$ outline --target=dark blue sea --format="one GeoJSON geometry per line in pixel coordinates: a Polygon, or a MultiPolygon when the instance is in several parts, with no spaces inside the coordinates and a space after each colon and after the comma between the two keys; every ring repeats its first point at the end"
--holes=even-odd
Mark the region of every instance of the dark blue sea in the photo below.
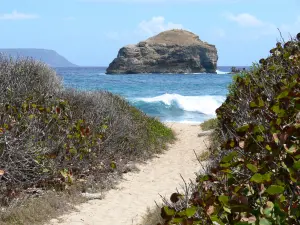
{"type": "Polygon", "coordinates": [[[63,82],[66,87],[71,87],[83,90],[106,90],[124,97],[134,106],[151,116],[159,118],[162,121],[169,122],[198,123],[211,118],[215,117],[215,111],[222,103],[225,99],[228,92],[227,87],[232,81],[232,75],[227,74],[231,67],[219,67],[216,74],[150,74],[118,75],[108,75],[104,73],[106,68],[100,67],[75,67],[73,68],[56,68],[57,73],[63,78],[63,82]]]}

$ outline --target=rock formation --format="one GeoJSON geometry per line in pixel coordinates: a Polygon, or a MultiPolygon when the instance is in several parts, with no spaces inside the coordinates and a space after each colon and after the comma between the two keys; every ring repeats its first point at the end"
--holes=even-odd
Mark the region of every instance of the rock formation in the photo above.
{"type": "Polygon", "coordinates": [[[12,49],[0,49],[0,55],[11,57],[16,59],[17,58],[32,58],[36,60],[41,61],[47,64],[52,67],[76,67],[78,66],[70,62],[64,57],[58,54],[56,51],[52,50],[44,49],[24,48],[14,48],[12,49]]]}
{"type": "Polygon", "coordinates": [[[217,55],[217,51],[214,45],[209,44],[200,40],[198,36],[188,31],[175,29],[163,32],[157,35],[135,45],[128,45],[120,49],[117,57],[110,64],[107,70],[107,74],[126,74],[149,73],[203,73],[215,73],[216,71],[218,57],[217,55]]]}

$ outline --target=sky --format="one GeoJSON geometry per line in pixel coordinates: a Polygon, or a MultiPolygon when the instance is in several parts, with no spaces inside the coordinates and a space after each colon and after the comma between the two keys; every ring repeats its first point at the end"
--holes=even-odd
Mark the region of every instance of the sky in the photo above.
{"type": "Polygon", "coordinates": [[[163,31],[176,28],[188,30],[198,35],[200,39],[216,46],[219,55],[218,66],[250,66],[261,58],[269,56],[269,51],[282,37],[285,41],[300,32],[300,0],[0,0],[0,48],[34,48],[53,49],[73,63],[82,66],[107,66],[117,55],[119,49],[123,46],[137,43],[163,31]]]}

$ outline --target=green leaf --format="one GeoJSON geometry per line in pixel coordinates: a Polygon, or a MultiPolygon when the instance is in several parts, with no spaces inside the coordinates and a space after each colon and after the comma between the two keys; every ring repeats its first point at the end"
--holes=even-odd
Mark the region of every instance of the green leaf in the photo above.
{"type": "Polygon", "coordinates": [[[224,211],[228,213],[231,213],[231,209],[227,207],[223,206],[224,211]]]}
{"type": "Polygon", "coordinates": [[[224,195],[222,195],[218,197],[218,199],[223,205],[227,205],[228,203],[229,197],[224,195]]]}
{"type": "Polygon", "coordinates": [[[256,138],[257,141],[259,142],[263,142],[264,141],[264,137],[260,135],[259,134],[256,138]]]}
{"type": "Polygon", "coordinates": [[[110,166],[112,169],[116,169],[116,164],[113,160],[110,164],[110,166]]]}
{"type": "Polygon", "coordinates": [[[34,108],[36,108],[38,106],[35,104],[30,105],[34,108]]]}
{"type": "Polygon", "coordinates": [[[270,173],[267,173],[262,176],[264,181],[270,182],[271,181],[271,177],[273,173],[272,172],[268,172],[270,173]]]}
{"type": "Polygon", "coordinates": [[[192,206],[192,207],[186,209],[186,216],[190,218],[190,217],[194,216],[197,211],[197,207],[196,206],[192,206]]]}
{"type": "Polygon", "coordinates": [[[228,155],[223,157],[221,161],[224,163],[226,163],[232,161],[232,159],[238,154],[236,153],[238,152],[234,151],[228,154],[228,155]]]}
{"type": "Polygon", "coordinates": [[[169,216],[171,216],[175,215],[175,210],[174,209],[170,209],[170,208],[166,206],[163,208],[165,213],[169,216]]]}
{"type": "Polygon", "coordinates": [[[257,105],[253,100],[251,103],[250,101],[250,108],[254,108],[258,106],[257,105]]]}
{"type": "Polygon", "coordinates": [[[265,148],[269,151],[273,150],[271,149],[270,145],[266,145],[265,148]]]}
{"type": "Polygon", "coordinates": [[[223,168],[227,168],[231,166],[231,163],[222,163],[219,165],[223,168]]]}
{"type": "Polygon", "coordinates": [[[268,220],[265,218],[259,218],[259,225],[272,225],[272,223],[268,220]]]}
{"type": "Polygon", "coordinates": [[[177,224],[183,222],[184,218],[174,218],[171,220],[172,224],[174,224],[172,223],[177,224]]]}
{"type": "Polygon", "coordinates": [[[74,155],[78,154],[77,153],[77,150],[76,149],[72,147],[72,148],[69,149],[69,152],[74,155]]]}
{"type": "Polygon", "coordinates": [[[285,97],[289,95],[289,90],[286,90],[282,92],[277,96],[277,99],[280,99],[285,97]]]}
{"type": "Polygon", "coordinates": [[[281,125],[282,121],[281,118],[277,118],[276,123],[277,125],[281,125]]]}
{"type": "Polygon", "coordinates": [[[293,145],[289,148],[285,146],[284,146],[287,153],[292,154],[298,151],[296,150],[298,149],[296,145],[295,144],[293,145]]]}
{"type": "Polygon", "coordinates": [[[237,131],[238,132],[244,132],[248,131],[249,127],[250,127],[249,124],[247,124],[243,126],[238,128],[237,131]]]}
{"type": "Polygon", "coordinates": [[[263,182],[263,178],[262,174],[257,173],[253,175],[250,180],[252,182],[258,183],[262,183],[263,182]]]}
{"type": "Polygon", "coordinates": [[[270,185],[266,191],[268,194],[273,195],[280,194],[284,192],[285,188],[283,186],[275,185],[271,185],[271,187],[270,185]]]}
{"type": "Polygon", "coordinates": [[[263,214],[267,216],[267,217],[271,217],[271,215],[273,211],[274,206],[273,202],[269,201],[266,203],[266,206],[264,210],[263,209],[263,214]]]}
{"type": "Polygon", "coordinates": [[[264,132],[265,130],[264,126],[260,125],[256,126],[253,128],[253,133],[255,134],[264,132]]]}
{"type": "Polygon", "coordinates": [[[178,216],[182,217],[186,216],[186,210],[184,210],[177,213],[178,216]]]}
{"type": "Polygon", "coordinates": [[[272,105],[271,110],[275,113],[276,113],[278,117],[281,117],[285,116],[286,112],[285,110],[281,109],[280,108],[278,104],[273,106],[272,105]]]}
{"type": "Polygon", "coordinates": [[[258,169],[255,165],[251,164],[247,164],[247,168],[253,172],[254,173],[255,173],[259,170],[258,169]]]}
{"type": "Polygon", "coordinates": [[[205,181],[209,180],[209,176],[207,175],[203,175],[205,176],[200,176],[199,179],[201,181],[205,181]]]}
{"type": "Polygon", "coordinates": [[[217,222],[212,224],[218,225],[216,224],[220,225],[224,225],[224,223],[217,217],[219,216],[213,215],[215,216],[211,216],[210,218],[212,222],[217,222]]]}
{"type": "Polygon", "coordinates": [[[299,161],[294,162],[293,168],[297,170],[299,170],[300,168],[300,160],[297,160],[299,161]]]}
{"type": "Polygon", "coordinates": [[[265,105],[264,102],[260,96],[258,99],[258,105],[259,107],[263,107],[265,105]]]}

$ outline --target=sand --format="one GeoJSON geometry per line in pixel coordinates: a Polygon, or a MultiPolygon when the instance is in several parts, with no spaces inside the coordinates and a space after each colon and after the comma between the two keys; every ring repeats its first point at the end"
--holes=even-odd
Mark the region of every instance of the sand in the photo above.
{"type": "Polygon", "coordinates": [[[176,187],[180,189],[183,182],[180,176],[181,174],[187,181],[190,179],[195,180],[195,172],[201,171],[201,165],[197,162],[194,151],[198,154],[206,150],[206,146],[204,142],[208,143],[206,137],[197,137],[200,130],[199,125],[193,124],[167,123],[167,125],[173,129],[177,135],[177,140],[172,144],[170,144],[169,149],[164,153],[150,160],[145,164],[138,165],[140,172],[131,172],[124,175],[124,178],[116,188],[107,192],[104,199],[100,200],[91,200],[86,203],[77,206],[78,211],[64,215],[60,218],[51,221],[49,225],[105,225],[109,224],[120,225],[136,225],[140,223],[142,218],[145,214],[147,207],[154,207],[156,202],[161,202],[161,198],[159,194],[169,199],[170,195],[176,191],[176,187]]]}

